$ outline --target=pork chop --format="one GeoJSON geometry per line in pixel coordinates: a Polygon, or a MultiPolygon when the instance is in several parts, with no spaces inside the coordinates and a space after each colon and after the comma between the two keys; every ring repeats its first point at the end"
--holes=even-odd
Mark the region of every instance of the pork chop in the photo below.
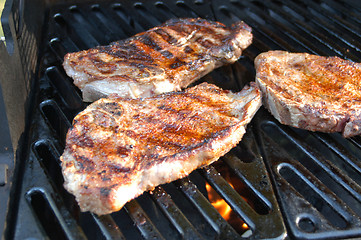
{"type": "Polygon", "coordinates": [[[260,91],[254,82],[240,92],[236,93],[221,89],[212,84],[204,83],[188,89],[183,92],[171,92],[147,98],[127,99],[112,95],[94,102],[76,116],[66,138],[66,147],[61,157],[65,188],[75,196],[82,211],[90,211],[99,215],[108,214],[122,208],[124,204],[146,191],[154,189],[158,185],[170,182],[184,177],[196,169],[210,164],[226,153],[238,143],[245,132],[245,128],[261,105],[260,91]]]}
{"type": "Polygon", "coordinates": [[[306,54],[308,53],[291,53],[283,51],[271,51],[260,54],[255,60],[256,72],[256,80],[263,95],[263,103],[278,121],[284,124],[312,131],[330,132],[342,132],[344,137],[349,137],[357,135],[361,133],[361,64],[335,57],[328,57],[306,54]]]}
{"type": "Polygon", "coordinates": [[[74,84],[82,90],[83,100],[87,102],[92,102],[100,98],[105,97],[112,93],[116,93],[121,96],[131,98],[146,97],[161,93],[180,90],[220,66],[237,61],[241,55],[242,51],[250,45],[252,41],[251,28],[243,22],[236,22],[230,28],[221,23],[197,18],[187,18],[183,19],[172,19],[163,24],[124,40],[114,42],[106,46],[100,46],[87,50],[65,54],[63,66],[67,74],[74,79],[74,84]]]}

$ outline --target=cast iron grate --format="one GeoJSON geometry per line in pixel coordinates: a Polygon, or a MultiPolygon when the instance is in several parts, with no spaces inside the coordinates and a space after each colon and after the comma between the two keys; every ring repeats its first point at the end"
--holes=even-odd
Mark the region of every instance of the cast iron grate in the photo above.
{"type": "Polygon", "coordinates": [[[160,186],[130,202],[119,212],[100,217],[89,213],[80,213],[72,196],[63,189],[59,158],[64,147],[65,136],[73,117],[85,107],[78,90],[64,72],[61,65],[63,56],[68,52],[82,50],[128,37],[175,17],[199,17],[220,21],[226,24],[241,20],[252,26],[255,39],[239,61],[231,66],[226,66],[211,73],[200,80],[214,83],[223,88],[239,91],[246,83],[254,79],[253,59],[261,52],[274,49],[338,56],[356,61],[360,61],[361,17],[360,5],[344,1],[243,1],[237,0],[145,1],[128,1],[69,4],[65,3],[52,6],[47,14],[39,73],[39,89],[30,138],[31,145],[27,156],[21,192],[17,220],[11,231],[15,240],[31,236],[35,238],[105,239],[257,239],[294,237],[300,239],[321,239],[354,237],[361,236],[361,171],[360,156],[361,146],[359,137],[345,140],[338,134],[328,134],[312,133],[280,125],[263,108],[259,111],[240,144],[215,164],[193,172],[189,177],[160,186]],[[249,230],[241,231],[221,217],[209,201],[205,187],[207,182],[228,204],[239,219],[248,224],[249,230]],[[243,190],[238,191],[231,187],[220,168],[227,168],[234,175],[243,190]]]}

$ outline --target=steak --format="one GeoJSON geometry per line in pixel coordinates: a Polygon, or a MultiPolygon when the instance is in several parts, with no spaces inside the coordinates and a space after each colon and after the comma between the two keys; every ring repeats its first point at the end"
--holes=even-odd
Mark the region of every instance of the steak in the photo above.
{"type": "Polygon", "coordinates": [[[263,95],[263,103],[278,121],[287,125],[312,131],[330,132],[342,132],[344,137],[351,137],[361,133],[361,64],[335,57],[328,57],[306,54],[308,53],[291,53],[283,51],[270,51],[259,55],[255,58],[256,74],[256,80],[263,95]]]}
{"type": "Polygon", "coordinates": [[[242,139],[246,126],[252,118],[261,105],[261,96],[257,85],[253,82],[241,91],[236,93],[221,89],[212,84],[204,83],[180,92],[166,93],[148,98],[126,99],[111,94],[108,98],[103,98],[91,104],[83,111],[78,114],[73,121],[73,125],[67,133],[65,150],[61,157],[65,188],[74,195],[82,211],[90,211],[99,215],[108,214],[122,208],[124,204],[146,191],[154,189],[158,185],[170,182],[185,177],[194,170],[212,163],[231,149],[242,139]]]}
{"type": "Polygon", "coordinates": [[[220,66],[237,61],[241,55],[242,51],[250,45],[252,41],[251,28],[243,22],[238,22],[229,27],[221,23],[197,18],[187,18],[183,19],[172,19],[163,24],[124,40],[114,42],[106,46],[100,46],[87,50],[65,54],[63,66],[68,76],[74,79],[74,84],[82,90],[83,100],[87,102],[91,102],[114,93],[124,97],[131,98],[146,97],[161,93],[180,90],[220,66]]]}

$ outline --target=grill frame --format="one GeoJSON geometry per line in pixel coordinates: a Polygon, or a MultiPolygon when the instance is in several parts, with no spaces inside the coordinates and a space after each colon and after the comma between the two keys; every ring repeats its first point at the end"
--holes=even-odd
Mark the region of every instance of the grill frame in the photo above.
{"type": "MultiPolygon", "coordinates": [[[[345,220],[346,226],[331,226],[323,216],[301,197],[303,207],[300,212],[294,212],[292,206],[300,196],[293,185],[285,182],[288,170],[300,163],[284,151],[285,147],[270,138],[271,133],[264,130],[264,125],[275,126],[279,132],[285,132],[286,141],[293,142],[311,156],[316,151],[315,163],[332,163],[322,169],[336,166],[335,179],[344,181],[348,193],[359,201],[360,186],[347,176],[340,177],[345,169],[340,169],[328,159],[323,159],[310,143],[302,140],[302,136],[309,134],[325,145],[335,154],[346,161],[356,172],[360,168],[358,151],[353,154],[344,149],[352,147],[360,148],[360,139],[343,140],[328,134],[308,133],[280,125],[262,108],[256,116],[241,143],[241,148],[251,152],[252,159],[247,162],[235,153],[228,154],[219,161],[232,166],[238,176],[272,211],[266,214],[257,214],[225,181],[212,166],[197,171],[188,178],[175,181],[171,186],[159,186],[151,193],[127,204],[122,212],[100,217],[87,213],[79,213],[72,196],[62,188],[59,160],[64,144],[66,131],[76,113],[85,107],[81,100],[78,90],[73,87],[61,68],[62,57],[66,52],[79,50],[121,39],[159,24],[169,16],[188,17],[201,17],[222,22],[228,25],[235,20],[243,20],[254,28],[255,41],[245,52],[243,57],[233,66],[226,66],[209,74],[201,80],[215,83],[226,89],[238,90],[255,75],[252,60],[259,52],[271,49],[282,49],[292,51],[303,51],[324,55],[336,55],[359,62],[360,44],[352,38],[361,38],[361,28],[354,25],[361,19],[353,14],[349,16],[338,15],[334,8],[347,9],[347,2],[337,1],[320,1],[319,5],[312,1],[307,1],[307,6],[301,1],[228,1],[138,1],[134,3],[130,1],[92,3],[81,1],[37,1],[25,2],[8,1],[5,17],[7,47],[1,45],[1,61],[6,63],[7,72],[1,76],[15,81],[12,85],[2,79],[2,88],[13,89],[20,85],[25,98],[20,99],[4,94],[13,142],[16,147],[16,165],[10,170],[16,172],[7,185],[12,187],[11,203],[7,217],[7,228],[2,235],[8,238],[20,238],[32,236],[42,238],[46,236],[53,238],[60,236],[71,239],[84,239],[90,236],[109,239],[116,238],[124,239],[128,235],[119,228],[121,223],[128,227],[133,223],[136,227],[134,235],[138,238],[165,238],[174,232],[186,239],[202,239],[203,235],[186,217],[168,191],[179,191],[195,206],[217,237],[221,239],[242,238],[215,211],[193,179],[200,175],[209,182],[253,230],[253,234],[245,239],[278,238],[317,239],[340,238],[361,236],[360,217],[353,213],[348,206],[338,209],[345,220]],[[151,220],[149,211],[143,209],[144,203],[150,200],[170,221],[174,229],[167,233],[151,220]],[[119,21],[124,24],[124,31],[115,24],[104,25],[104,12],[116,14],[119,21]],[[317,226],[310,232],[304,231],[298,226],[303,215],[307,227],[307,219],[317,226]],[[341,32],[334,26],[328,28],[322,24],[328,18],[338,26],[343,26],[346,37],[340,37],[341,32]],[[324,16],[332,10],[321,4],[332,3],[334,18],[324,16]],[[66,38],[72,34],[77,36],[78,42],[74,44],[66,38]],[[19,113],[19,109],[10,106],[16,99],[16,106],[24,106],[25,111],[19,113]],[[35,18],[28,12],[35,11],[33,4],[38,4],[39,8],[35,18]],[[14,112],[24,119],[13,124],[14,112]],[[106,35],[94,31],[107,26],[106,35]],[[82,29],[81,20],[86,28],[79,33],[75,30],[82,29]],[[289,200],[285,196],[291,193],[295,197],[289,200]],[[56,225],[55,229],[44,229],[49,225],[56,225]],[[319,15],[314,20],[312,14],[318,11],[319,15]],[[131,220],[124,220],[126,214],[131,220]]],[[[338,198],[332,192],[327,190],[319,192],[325,199],[338,198]]],[[[323,183],[317,179],[309,184],[317,192],[323,183]]],[[[307,183],[306,174],[313,178],[313,173],[303,172],[301,178],[307,183]]],[[[360,6],[355,6],[354,12],[360,12],[360,6]]]]}

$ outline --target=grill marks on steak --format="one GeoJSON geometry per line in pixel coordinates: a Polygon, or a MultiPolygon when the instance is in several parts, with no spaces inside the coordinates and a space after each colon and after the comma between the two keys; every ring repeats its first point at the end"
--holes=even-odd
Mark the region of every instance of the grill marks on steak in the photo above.
{"type": "Polygon", "coordinates": [[[63,65],[67,74],[74,79],[74,84],[83,91],[83,101],[93,101],[112,93],[116,93],[122,96],[131,98],[144,97],[171,91],[176,91],[186,87],[191,83],[200,78],[214,69],[223,65],[237,61],[243,50],[251,44],[252,40],[251,28],[243,22],[234,23],[230,28],[220,23],[197,18],[186,18],[169,20],[163,24],[124,40],[114,42],[109,45],[96,47],[91,49],[73,53],[69,53],[65,56],[63,65]]]}
{"type": "Polygon", "coordinates": [[[342,132],[344,137],[349,137],[361,134],[361,64],[353,62],[336,57],[327,57],[312,55],[305,53],[290,53],[282,51],[271,51],[260,54],[255,60],[256,72],[256,80],[263,94],[263,103],[278,120],[284,124],[313,131],[332,132],[342,132]]]}
{"type": "Polygon", "coordinates": [[[101,99],[93,103],[75,117],[73,124],[67,135],[65,151],[61,157],[65,186],[68,191],[75,195],[82,211],[91,211],[100,215],[119,210],[126,202],[157,186],[186,176],[195,169],[209,164],[216,160],[227,152],[239,142],[245,132],[245,127],[249,123],[261,104],[260,92],[254,83],[246,87],[240,93],[233,93],[219,88],[211,84],[204,83],[183,92],[172,92],[148,98],[132,99],[125,99],[112,95],[108,98],[101,99]]]}

